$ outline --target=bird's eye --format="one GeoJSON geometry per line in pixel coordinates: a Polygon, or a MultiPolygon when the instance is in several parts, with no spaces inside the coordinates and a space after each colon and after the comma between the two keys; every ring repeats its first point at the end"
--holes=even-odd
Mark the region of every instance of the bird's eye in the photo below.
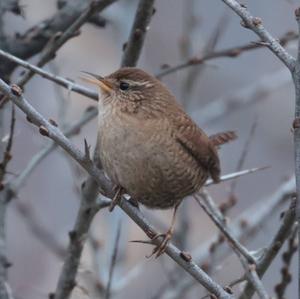
{"type": "Polygon", "coordinates": [[[129,84],[127,82],[123,82],[121,81],[119,86],[121,90],[123,90],[124,91],[129,89],[129,84]]]}

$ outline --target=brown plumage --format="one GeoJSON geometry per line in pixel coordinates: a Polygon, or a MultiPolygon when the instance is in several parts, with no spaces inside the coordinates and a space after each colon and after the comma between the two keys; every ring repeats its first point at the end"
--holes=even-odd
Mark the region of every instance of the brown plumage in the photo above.
{"type": "MultiPolygon", "coordinates": [[[[95,78],[87,80],[99,86],[99,117],[98,125],[100,158],[105,172],[119,189],[113,201],[112,209],[116,203],[121,193],[127,193],[135,200],[150,208],[165,209],[175,207],[174,218],[177,207],[184,197],[199,191],[209,177],[218,182],[220,175],[220,164],[216,147],[235,138],[235,134],[231,132],[221,133],[209,138],[191,119],[185,112],[168,89],[158,80],[142,70],[135,68],[123,68],[105,77],[90,74],[95,78]]],[[[156,249],[157,256],[162,253],[173,231],[173,224],[162,245],[156,249]]]]}

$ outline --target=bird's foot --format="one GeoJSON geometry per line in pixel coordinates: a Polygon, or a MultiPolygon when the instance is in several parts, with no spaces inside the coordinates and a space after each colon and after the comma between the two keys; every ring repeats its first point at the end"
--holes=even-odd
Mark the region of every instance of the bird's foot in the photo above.
{"type": "Polygon", "coordinates": [[[156,245],[152,252],[149,256],[146,256],[146,258],[151,258],[154,254],[155,258],[157,258],[162,255],[165,251],[169,242],[171,239],[173,234],[172,230],[168,230],[167,233],[163,234],[158,234],[152,238],[151,243],[159,238],[163,237],[162,242],[161,240],[160,244],[156,245]]]}
{"type": "Polygon", "coordinates": [[[161,242],[157,245],[154,248],[151,254],[150,255],[146,255],[146,258],[151,258],[154,254],[156,259],[157,258],[162,255],[165,251],[168,244],[172,237],[173,232],[170,229],[167,233],[163,234],[157,234],[153,236],[150,240],[133,240],[129,242],[147,244],[154,245],[153,242],[158,239],[161,238],[163,238],[161,242]]]}
{"type": "Polygon", "coordinates": [[[128,201],[131,205],[135,207],[139,210],[140,210],[138,201],[135,199],[131,197],[128,199],[128,201]]]}
{"type": "Polygon", "coordinates": [[[123,189],[121,186],[116,186],[115,189],[116,192],[113,198],[109,207],[109,211],[112,212],[115,207],[120,201],[124,190],[123,189]]]}

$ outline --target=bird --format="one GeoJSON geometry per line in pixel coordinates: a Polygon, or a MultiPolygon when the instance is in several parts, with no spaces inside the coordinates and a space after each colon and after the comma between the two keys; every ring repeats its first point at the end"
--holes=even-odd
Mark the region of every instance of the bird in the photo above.
{"type": "Polygon", "coordinates": [[[98,134],[99,158],[105,173],[115,185],[115,195],[112,200],[110,211],[112,211],[123,195],[128,194],[135,205],[141,204],[152,209],[174,209],[171,224],[166,233],[157,235],[151,240],[163,236],[162,242],[153,249],[152,255],[158,257],[165,252],[168,243],[173,236],[177,209],[184,198],[198,192],[210,176],[215,183],[220,181],[220,161],[217,150],[219,146],[232,140],[237,137],[234,131],[229,131],[216,134],[210,137],[192,120],[167,87],[155,77],[141,69],[133,67],[124,67],[106,76],[100,76],[86,71],[85,81],[97,85],[99,94],[98,105],[98,134]]]}

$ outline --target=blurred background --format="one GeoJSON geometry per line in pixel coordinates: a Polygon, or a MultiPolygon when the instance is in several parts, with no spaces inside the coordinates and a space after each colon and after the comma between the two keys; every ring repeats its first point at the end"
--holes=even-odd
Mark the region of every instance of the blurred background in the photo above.
{"type": "MultiPolygon", "coordinates": [[[[188,67],[160,78],[169,87],[192,117],[207,133],[212,134],[225,130],[236,130],[239,139],[221,148],[222,174],[236,171],[244,146],[248,142],[243,169],[266,166],[271,168],[239,178],[234,193],[237,201],[227,214],[233,219],[270,196],[294,172],[293,137],[291,131],[294,106],[294,89],[289,74],[281,62],[267,49],[258,49],[243,53],[235,58],[228,57],[210,60],[204,64],[188,67]],[[224,112],[220,103],[231,103],[224,112]]],[[[73,227],[79,204],[80,186],[87,175],[60,149],[56,149],[39,164],[21,189],[16,200],[11,203],[7,217],[8,258],[14,264],[9,270],[9,281],[17,298],[45,298],[55,290],[63,259],[56,253],[33,231],[30,219],[34,219],[63,250],[68,244],[68,233],[73,227]]],[[[101,298],[101,284],[106,285],[111,257],[118,225],[121,221],[121,235],[118,261],[113,280],[113,298],[167,298],[165,291],[175,286],[172,275],[181,270],[165,255],[156,260],[144,258],[152,250],[151,246],[131,243],[127,241],[145,238],[144,233],[117,207],[111,215],[105,210],[100,211],[93,222],[90,239],[85,248],[78,277],[82,292],[78,298],[101,298]]],[[[153,74],[159,74],[166,65],[173,66],[213,50],[221,50],[246,44],[258,40],[254,34],[240,25],[240,20],[222,1],[194,0],[156,0],[156,12],[151,22],[138,66],[153,74]]],[[[119,68],[122,54],[122,48],[128,37],[138,1],[121,0],[112,5],[101,14],[107,21],[105,29],[89,24],[84,25],[81,34],[67,42],[58,52],[56,58],[44,68],[49,71],[82,83],[79,78],[81,69],[105,76],[119,68]]],[[[46,118],[52,118],[65,125],[78,121],[86,107],[97,105],[94,101],[56,86],[51,82],[36,76],[26,85],[25,96],[46,118]]],[[[176,225],[176,231],[181,233],[177,241],[184,250],[192,252],[217,234],[217,229],[193,199],[187,199],[181,207],[182,211],[176,225]]],[[[245,2],[253,15],[261,17],[267,29],[278,38],[290,31],[296,31],[297,24],[294,19],[295,2],[282,0],[253,0],[245,2]]],[[[8,171],[18,175],[35,154],[47,145],[48,140],[40,135],[35,127],[26,121],[23,113],[17,110],[16,136],[13,147],[13,158],[8,171]]],[[[40,21],[52,16],[57,9],[55,0],[23,0],[25,18],[7,14],[5,20],[5,31],[10,33],[23,32],[40,21]]],[[[252,250],[267,246],[280,225],[279,215],[286,208],[287,203],[276,210],[268,220],[245,244],[252,250]]],[[[225,285],[242,275],[242,269],[236,256],[230,256],[218,261],[212,275],[217,281],[225,285]]],[[[94,119],[82,128],[72,140],[82,150],[84,137],[94,149],[96,133],[96,120],[94,119]]],[[[280,280],[281,252],[263,279],[269,294],[274,294],[274,287],[280,280]]],[[[160,231],[164,232],[171,220],[171,211],[150,211],[141,209],[160,231]]],[[[218,205],[228,199],[232,181],[207,188],[218,205]]],[[[207,293],[199,284],[194,284],[182,292],[179,298],[200,298],[207,293]]],[[[296,257],[294,257],[291,270],[293,280],[286,294],[286,298],[296,298],[296,257]]],[[[290,53],[296,54],[296,41],[288,43],[287,48],[290,53]]],[[[19,78],[22,70],[18,68],[14,73],[13,82],[19,78]]],[[[37,61],[38,56],[31,59],[32,64],[37,61]]]]}

